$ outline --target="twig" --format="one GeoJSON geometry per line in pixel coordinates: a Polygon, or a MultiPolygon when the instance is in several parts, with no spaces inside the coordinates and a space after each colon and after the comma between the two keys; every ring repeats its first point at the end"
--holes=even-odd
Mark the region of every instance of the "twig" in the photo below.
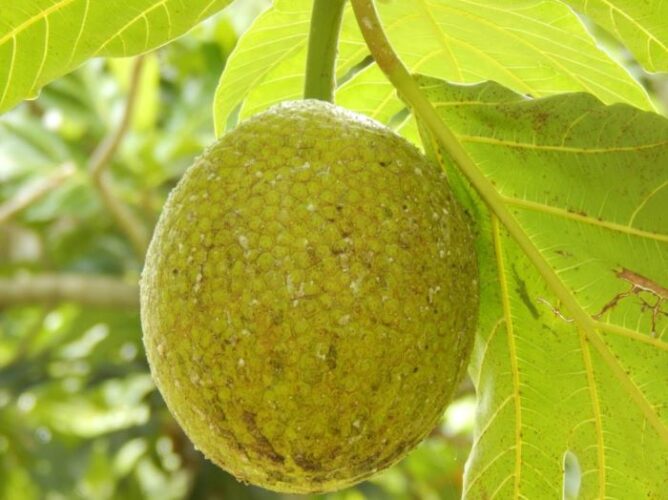
{"type": "Polygon", "coordinates": [[[135,309],[139,307],[139,290],[138,285],[132,285],[115,278],[100,276],[91,276],[72,274],[47,274],[31,276],[27,274],[22,274],[10,279],[0,279],[0,307],[28,304],[52,304],[65,301],[76,302],[83,305],[103,307],[135,309]]]}
{"type": "Polygon", "coordinates": [[[43,323],[49,311],[46,307],[40,311],[39,317],[26,328],[13,354],[7,362],[2,365],[2,367],[13,365],[19,363],[26,358],[31,348],[34,341],[39,335],[42,330],[43,323]]]}
{"type": "Polygon", "coordinates": [[[18,213],[38,200],[51,191],[57,188],[66,180],[74,174],[76,170],[73,164],[68,162],[64,164],[47,177],[27,185],[16,193],[16,195],[0,206],[0,224],[5,223],[18,213]]]}
{"type": "Polygon", "coordinates": [[[136,253],[143,258],[148,245],[148,235],[145,227],[135,215],[113,192],[107,169],[130,125],[136,102],[137,92],[143,66],[144,58],[140,56],[135,59],[132,70],[126,103],[121,120],[117,128],[100,143],[92,155],[88,167],[93,183],[100,194],[103,202],[120,228],[124,231],[130,240],[136,253]]]}

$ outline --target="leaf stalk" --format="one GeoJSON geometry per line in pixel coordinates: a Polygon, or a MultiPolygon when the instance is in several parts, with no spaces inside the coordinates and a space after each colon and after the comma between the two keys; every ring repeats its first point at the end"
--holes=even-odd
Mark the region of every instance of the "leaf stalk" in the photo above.
{"type": "Polygon", "coordinates": [[[346,0],[314,0],[310,28],[309,40],[304,91],[304,99],[312,98],[330,102],[334,102],[335,76],[335,67],[339,33],[346,0]]]}

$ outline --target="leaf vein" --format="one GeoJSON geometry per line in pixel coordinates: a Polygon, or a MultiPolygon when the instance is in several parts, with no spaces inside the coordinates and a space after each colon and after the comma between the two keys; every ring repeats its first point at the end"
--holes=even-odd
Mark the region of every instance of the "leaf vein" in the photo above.
{"type": "Polygon", "coordinates": [[[125,31],[139,20],[143,18],[150,12],[157,8],[162,6],[166,4],[169,0],[160,0],[160,1],[143,10],[119,29],[114,36],[111,37],[100,46],[94,54],[93,57],[99,55],[111,42],[117,38],[121,40],[124,47],[123,53],[127,54],[126,46],[124,41],[122,35],[125,31]]]}
{"type": "Polygon", "coordinates": [[[583,332],[578,329],[578,335],[580,342],[583,360],[589,389],[595,428],[597,456],[598,469],[599,497],[605,498],[606,478],[605,471],[606,464],[605,447],[605,443],[603,435],[603,428],[600,404],[592,362],[587,340],[583,332]]]}
{"type": "Polygon", "coordinates": [[[17,47],[17,42],[15,37],[12,37],[12,49],[10,61],[8,67],[8,72],[3,91],[2,95],[0,98],[0,106],[4,103],[11,84],[15,62],[17,47]]]}
{"type": "Polygon", "coordinates": [[[656,233],[635,228],[622,224],[597,219],[584,215],[542,203],[512,197],[508,196],[504,196],[504,200],[507,204],[533,211],[552,215],[580,222],[618,232],[661,242],[668,242],[668,234],[656,233]]]}
{"type": "Polygon", "coordinates": [[[520,380],[512,317],[509,295],[508,285],[505,268],[505,264],[501,240],[501,234],[498,220],[496,216],[492,216],[492,227],[495,253],[497,264],[503,309],[506,320],[506,328],[511,369],[513,384],[513,398],[515,405],[515,431],[514,435],[515,445],[515,464],[514,497],[518,497],[520,493],[520,483],[522,467],[522,410],[520,392],[520,380]]]}
{"type": "Polygon", "coordinates": [[[90,4],[90,0],[85,0],[84,7],[84,11],[78,33],[72,48],[68,62],[67,66],[71,65],[72,61],[73,61],[75,56],[87,23],[90,4]]]}
{"type": "Polygon", "coordinates": [[[60,0],[33,16],[27,19],[5,34],[4,36],[0,37],[0,46],[1,46],[8,41],[6,40],[15,39],[16,35],[25,30],[30,26],[35,23],[70,4],[76,0],[60,0]]]}
{"type": "Polygon", "coordinates": [[[662,350],[668,352],[668,343],[664,342],[660,337],[652,337],[624,327],[615,324],[597,321],[595,326],[602,332],[625,337],[647,344],[662,350]]]}
{"type": "Polygon", "coordinates": [[[50,27],[48,17],[45,17],[44,20],[45,25],[44,42],[43,50],[41,59],[40,64],[32,83],[30,87],[29,93],[33,95],[39,82],[39,78],[41,77],[47,57],[48,53],[49,33],[50,27]]]}
{"type": "Polygon", "coordinates": [[[660,184],[647,195],[639,204],[632,214],[629,221],[627,225],[631,228],[637,216],[649,200],[665,187],[668,186],[668,180],[667,180],[660,184]]]}

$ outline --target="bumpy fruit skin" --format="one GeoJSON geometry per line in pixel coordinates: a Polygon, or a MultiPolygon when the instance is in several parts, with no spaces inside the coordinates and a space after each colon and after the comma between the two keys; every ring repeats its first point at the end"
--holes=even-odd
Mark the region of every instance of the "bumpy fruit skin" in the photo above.
{"type": "Polygon", "coordinates": [[[312,100],[285,103],[253,117],[211,146],[188,170],[167,201],[148,252],[141,290],[144,341],[153,376],[169,408],[193,442],[206,456],[239,479],[274,490],[303,493],[339,489],[359,481],[399,460],[434,428],[467,364],[473,340],[478,298],[474,249],[466,217],[454,200],[441,170],[426,161],[414,147],[379,123],[330,104],[312,100]]]}

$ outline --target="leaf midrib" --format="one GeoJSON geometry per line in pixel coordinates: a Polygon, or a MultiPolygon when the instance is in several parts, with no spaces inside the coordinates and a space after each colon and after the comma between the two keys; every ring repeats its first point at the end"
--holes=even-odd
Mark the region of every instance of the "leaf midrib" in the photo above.
{"type": "Polygon", "coordinates": [[[49,7],[39,12],[39,13],[24,21],[0,38],[0,46],[4,45],[7,41],[23,31],[33,24],[47,17],[53,13],[78,0],[60,0],[49,7]]]}
{"type": "Polygon", "coordinates": [[[499,223],[498,218],[492,215],[492,235],[496,260],[499,281],[501,288],[501,295],[502,307],[504,315],[508,342],[508,347],[513,384],[513,397],[515,405],[515,462],[513,494],[513,498],[519,498],[520,494],[522,463],[522,408],[520,392],[520,378],[512,315],[502,247],[499,223]]]}

